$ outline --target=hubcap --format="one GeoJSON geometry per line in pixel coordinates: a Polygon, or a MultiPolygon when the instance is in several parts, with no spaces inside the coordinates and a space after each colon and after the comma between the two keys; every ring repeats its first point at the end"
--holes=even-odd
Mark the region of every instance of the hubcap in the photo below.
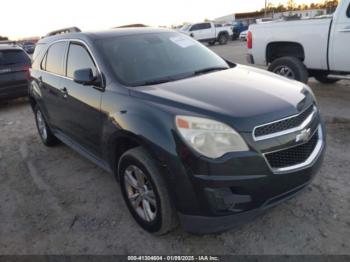
{"type": "Polygon", "coordinates": [[[295,75],[292,69],[287,66],[283,65],[284,66],[279,66],[274,69],[273,72],[282,76],[286,77],[290,79],[295,79],[295,75]]]}
{"type": "Polygon", "coordinates": [[[124,175],[124,184],[128,199],[131,205],[140,218],[148,222],[152,222],[155,218],[157,213],[157,204],[156,200],[155,193],[149,180],[142,170],[135,166],[131,165],[125,170],[124,175]]]}
{"type": "Polygon", "coordinates": [[[38,110],[36,114],[37,123],[39,132],[42,138],[45,140],[47,139],[47,130],[46,125],[41,112],[38,110]]]}
{"type": "Polygon", "coordinates": [[[221,36],[220,39],[220,43],[224,43],[226,39],[225,36],[221,36]]]}

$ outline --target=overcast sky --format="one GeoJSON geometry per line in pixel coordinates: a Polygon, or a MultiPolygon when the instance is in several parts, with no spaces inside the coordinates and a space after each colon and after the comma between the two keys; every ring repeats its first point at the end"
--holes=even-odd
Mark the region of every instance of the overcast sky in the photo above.
{"type": "MultiPolygon", "coordinates": [[[[134,23],[142,23],[154,26],[165,25],[180,24],[184,22],[192,22],[201,21],[206,18],[212,19],[232,13],[254,11],[261,9],[264,5],[264,0],[156,0],[95,0],[93,1],[87,0],[5,0],[1,2],[0,17],[0,35],[7,36],[13,39],[21,37],[36,36],[41,36],[50,31],[60,28],[73,26],[77,26],[83,30],[97,30],[106,29],[120,25],[134,23]]],[[[294,0],[298,4],[303,3],[320,2],[319,0],[294,0]]],[[[286,3],[288,0],[270,0],[273,4],[286,3]]]]}

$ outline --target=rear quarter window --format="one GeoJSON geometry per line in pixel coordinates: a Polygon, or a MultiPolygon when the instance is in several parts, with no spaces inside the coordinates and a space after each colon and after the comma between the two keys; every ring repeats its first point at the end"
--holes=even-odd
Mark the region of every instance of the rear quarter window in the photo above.
{"type": "Polygon", "coordinates": [[[349,17],[350,19],[350,3],[347,9],[347,17],[349,17]]]}
{"type": "Polygon", "coordinates": [[[42,54],[45,50],[46,45],[44,44],[38,44],[36,45],[32,58],[33,56],[33,61],[35,61],[38,56],[42,54]]]}
{"type": "Polygon", "coordinates": [[[34,69],[39,69],[40,67],[41,60],[45,51],[46,51],[46,44],[37,44],[34,52],[32,58],[33,62],[32,67],[34,69]]]}
{"type": "Polygon", "coordinates": [[[30,59],[26,53],[24,51],[20,50],[0,50],[0,65],[2,66],[6,65],[25,64],[29,64],[31,63],[30,59]]]}

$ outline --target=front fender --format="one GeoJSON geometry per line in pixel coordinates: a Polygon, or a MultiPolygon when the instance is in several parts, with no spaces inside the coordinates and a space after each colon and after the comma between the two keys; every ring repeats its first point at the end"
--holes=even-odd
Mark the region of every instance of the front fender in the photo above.
{"type": "MultiPolygon", "coordinates": [[[[177,199],[174,202],[179,210],[186,210],[186,206],[198,206],[197,202],[197,198],[193,190],[192,184],[182,160],[177,153],[179,144],[175,130],[174,114],[149,101],[123,94],[119,94],[111,92],[106,92],[103,96],[101,109],[105,113],[103,121],[103,142],[104,154],[107,159],[112,156],[111,151],[114,147],[118,147],[118,143],[115,143],[119,138],[126,137],[136,142],[147,150],[157,163],[165,180],[172,198],[177,199]]],[[[115,171],[116,164],[114,159],[110,159],[111,164],[115,171]]]]}

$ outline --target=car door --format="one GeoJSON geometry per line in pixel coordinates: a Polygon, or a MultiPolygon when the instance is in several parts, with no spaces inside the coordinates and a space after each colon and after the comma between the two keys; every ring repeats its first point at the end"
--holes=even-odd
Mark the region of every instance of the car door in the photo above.
{"type": "Polygon", "coordinates": [[[61,125],[62,117],[64,113],[62,109],[65,103],[62,93],[62,77],[64,74],[64,69],[63,65],[64,59],[66,53],[67,41],[61,41],[52,44],[48,49],[41,62],[40,67],[40,75],[37,80],[42,94],[44,103],[41,105],[45,115],[50,124],[50,126],[56,129],[60,129],[61,125]]]}
{"type": "Polygon", "coordinates": [[[199,41],[200,40],[201,40],[200,24],[196,24],[192,25],[192,26],[189,31],[190,31],[190,34],[189,35],[193,38],[199,41]]]}
{"type": "Polygon", "coordinates": [[[205,39],[206,40],[215,38],[215,29],[214,25],[213,28],[211,23],[203,23],[202,26],[203,30],[202,28],[202,39],[205,39]]]}
{"type": "Polygon", "coordinates": [[[73,80],[75,70],[91,68],[93,71],[98,72],[97,67],[89,50],[85,43],[73,41],[69,44],[66,61],[65,77],[62,81],[62,85],[66,92],[65,97],[65,112],[62,123],[62,127],[67,135],[85,149],[97,156],[100,156],[100,140],[102,127],[101,122],[101,117],[100,106],[102,94],[102,90],[95,86],[79,84],[73,80]]]}
{"type": "Polygon", "coordinates": [[[350,36],[350,4],[346,12],[338,12],[333,16],[335,17],[333,22],[331,38],[330,39],[331,43],[330,44],[329,55],[330,69],[333,71],[339,71],[350,72],[350,54],[349,50],[350,36]]]}
{"type": "Polygon", "coordinates": [[[193,25],[190,30],[190,36],[199,41],[204,40],[206,39],[205,24],[207,23],[198,23],[193,25]]]}

